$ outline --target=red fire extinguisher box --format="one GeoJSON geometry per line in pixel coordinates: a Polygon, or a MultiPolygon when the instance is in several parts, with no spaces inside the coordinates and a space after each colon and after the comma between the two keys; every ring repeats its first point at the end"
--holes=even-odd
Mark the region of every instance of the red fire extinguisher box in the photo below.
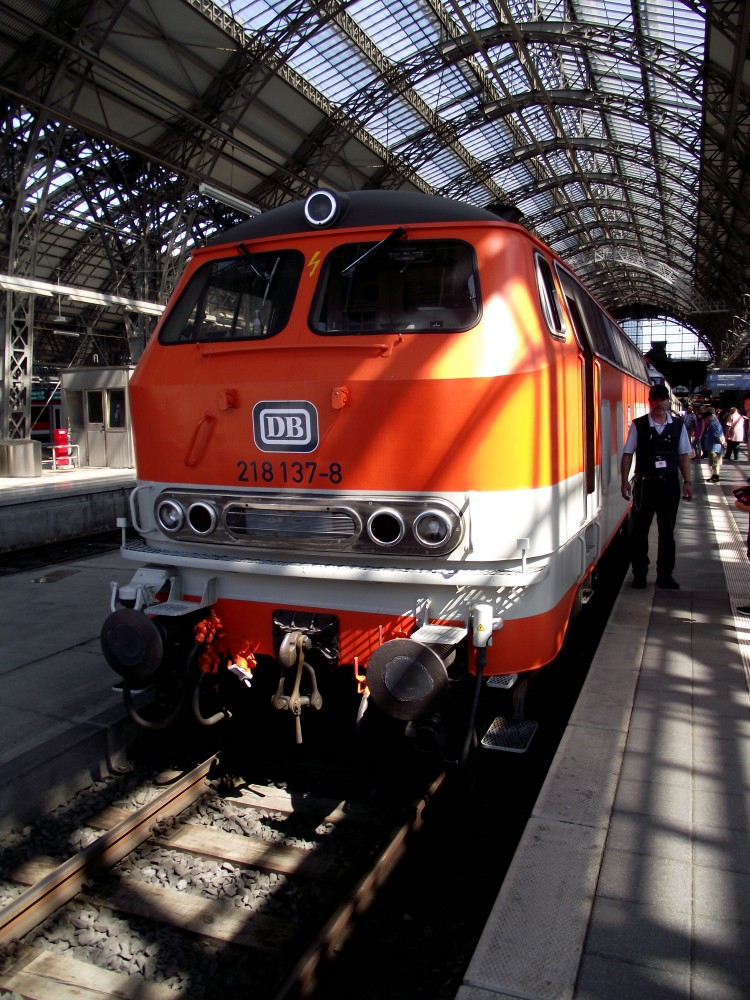
{"type": "Polygon", "coordinates": [[[53,437],[55,464],[58,467],[70,465],[69,436],[69,432],[67,428],[62,428],[53,430],[53,437]]]}

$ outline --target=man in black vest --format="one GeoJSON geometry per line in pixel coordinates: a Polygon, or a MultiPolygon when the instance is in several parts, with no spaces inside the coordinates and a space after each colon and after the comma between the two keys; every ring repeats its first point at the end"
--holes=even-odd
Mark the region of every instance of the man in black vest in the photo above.
{"type": "Polygon", "coordinates": [[[656,586],[667,589],[679,589],[679,584],[672,576],[675,560],[674,528],[680,499],[679,472],[683,479],[683,499],[690,501],[692,497],[691,467],[692,449],[682,418],[670,416],[669,407],[669,392],[663,384],[655,384],[649,392],[649,413],[632,421],[621,459],[621,491],[624,499],[633,499],[631,545],[631,558],[634,588],[645,588],[648,565],[648,539],[651,523],[656,513],[658,534],[656,586]],[[631,492],[630,471],[634,453],[636,457],[635,475],[631,492]]]}

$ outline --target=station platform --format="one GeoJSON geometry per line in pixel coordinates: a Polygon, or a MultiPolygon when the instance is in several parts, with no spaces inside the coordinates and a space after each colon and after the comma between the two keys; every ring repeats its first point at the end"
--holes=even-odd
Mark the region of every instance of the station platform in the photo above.
{"type": "Polygon", "coordinates": [[[746,485],[750,469],[743,453],[740,462],[724,463],[720,484],[706,483],[706,463],[693,461],[694,501],[680,504],[676,531],[678,591],[654,589],[652,573],[647,590],[633,590],[628,572],[575,708],[456,998],[462,1000],[746,1000],[750,995],[750,620],[735,609],[750,602],[750,564],[745,550],[749,518],[734,507],[733,488],[746,485]]]}
{"type": "Polygon", "coordinates": [[[117,678],[102,656],[99,636],[110,606],[110,580],[125,584],[135,571],[115,550],[43,568],[0,576],[0,606],[2,610],[2,654],[0,668],[0,837],[6,830],[23,828],[42,814],[62,804],[93,779],[111,772],[132,739],[132,723],[126,718],[122,700],[111,691],[117,678]]]}
{"type": "Polygon", "coordinates": [[[0,554],[63,541],[115,529],[118,517],[127,516],[129,494],[136,482],[134,469],[80,468],[71,466],[43,470],[42,475],[28,478],[0,476],[0,554]]]}

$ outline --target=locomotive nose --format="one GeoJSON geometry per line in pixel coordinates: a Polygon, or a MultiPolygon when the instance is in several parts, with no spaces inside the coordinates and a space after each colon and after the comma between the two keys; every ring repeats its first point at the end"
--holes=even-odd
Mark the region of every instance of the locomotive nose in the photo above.
{"type": "Polygon", "coordinates": [[[156,621],[141,612],[130,609],[119,609],[108,616],[104,623],[101,633],[101,645],[104,656],[111,667],[130,685],[142,685],[154,677],[162,663],[164,652],[164,638],[160,628],[156,621]]]}
{"type": "Polygon", "coordinates": [[[424,714],[426,710],[436,702],[448,686],[448,675],[445,663],[433,648],[411,639],[395,639],[387,642],[377,649],[368,662],[366,672],[367,684],[374,703],[385,713],[395,719],[403,721],[414,721],[424,714]]]}

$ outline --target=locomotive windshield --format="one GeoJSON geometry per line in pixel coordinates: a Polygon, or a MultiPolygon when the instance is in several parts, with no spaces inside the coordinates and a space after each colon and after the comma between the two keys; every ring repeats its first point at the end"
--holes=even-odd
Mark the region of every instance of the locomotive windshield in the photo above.
{"type": "Polygon", "coordinates": [[[253,254],[240,244],[241,256],[208,263],[195,273],[182,296],[165,320],[160,332],[160,342],[165,343],[221,341],[228,339],[262,339],[274,336],[287,324],[303,266],[303,256],[297,251],[253,254]]]}
{"type": "Polygon", "coordinates": [[[310,325],[317,334],[330,335],[389,331],[430,332],[457,332],[475,325],[480,313],[479,289],[474,251],[469,244],[452,240],[403,241],[399,239],[373,243],[351,243],[336,248],[327,256],[310,315],[310,325]]]}

